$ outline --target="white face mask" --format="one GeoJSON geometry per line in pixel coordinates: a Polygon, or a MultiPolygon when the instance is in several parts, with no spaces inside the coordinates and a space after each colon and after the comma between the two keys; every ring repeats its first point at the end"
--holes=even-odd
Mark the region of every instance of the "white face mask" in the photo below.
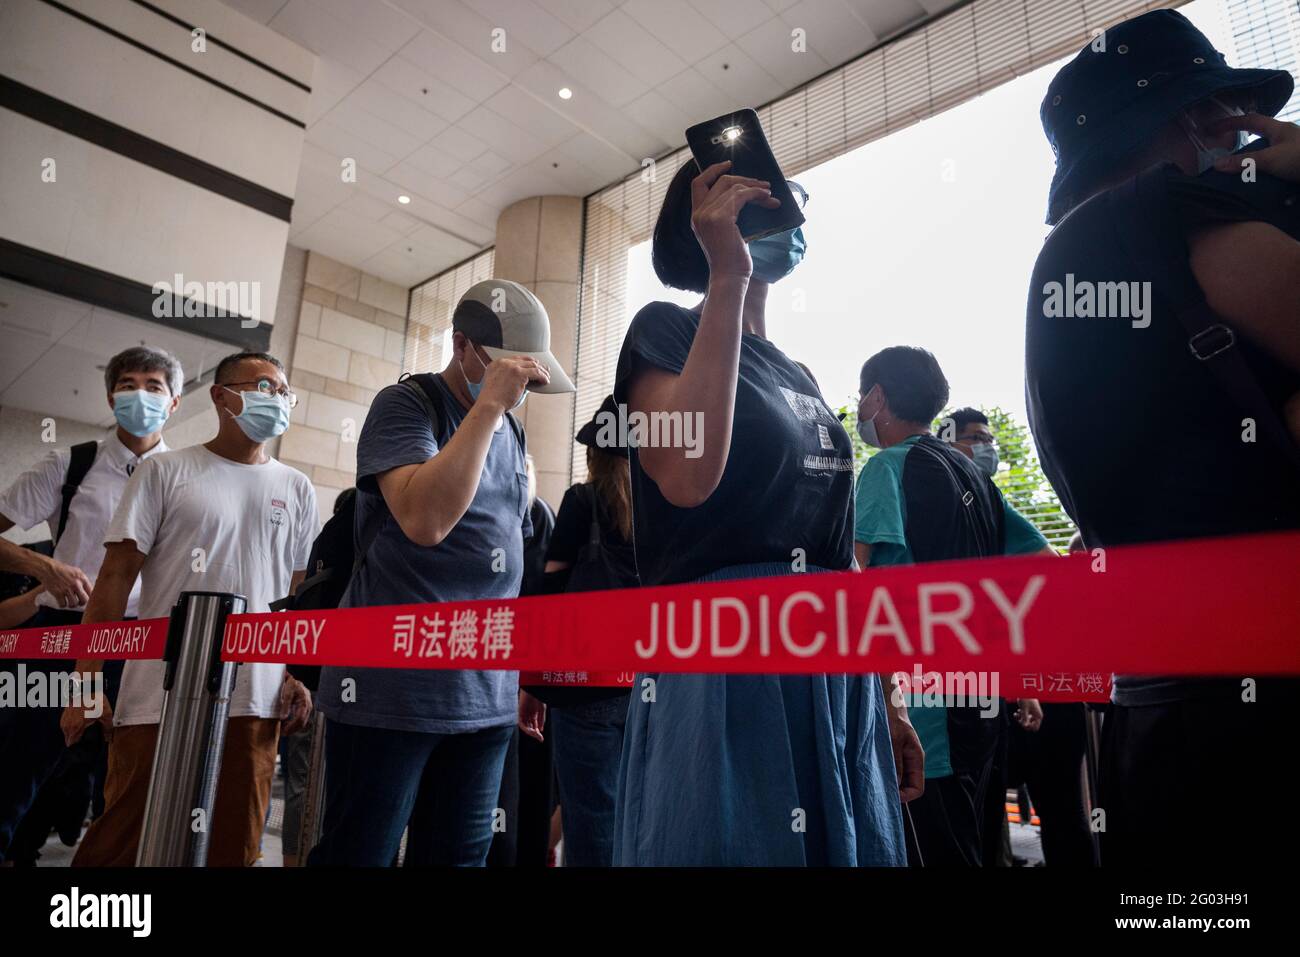
{"type": "MultiPolygon", "coordinates": [[[[1205,141],[1204,119],[1199,124],[1191,110],[1185,110],[1177,116],[1179,123],[1185,134],[1196,150],[1197,160],[1197,176],[1212,168],[1217,160],[1231,155],[1241,149],[1246,143],[1246,132],[1237,131],[1234,145],[1230,147],[1209,147],[1205,141]]],[[[1245,116],[1245,111],[1239,107],[1231,106],[1216,97],[1212,97],[1208,100],[1222,116],[1245,116]]]]}

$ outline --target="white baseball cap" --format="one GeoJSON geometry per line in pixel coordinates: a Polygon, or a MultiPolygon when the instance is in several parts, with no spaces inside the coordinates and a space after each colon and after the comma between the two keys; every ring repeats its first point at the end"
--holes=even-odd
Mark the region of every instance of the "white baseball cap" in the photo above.
{"type": "Polygon", "coordinates": [[[452,328],[483,348],[492,359],[510,356],[530,356],[547,368],[551,379],[547,385],[529,384],[528,391],[544,394],[575,392],[575,386],[549,350],[550,338],[549,318],[545,308],[533,293],[518,283],[501,279],[488,279],[471,286],[458,302],[452,317],[452,328]]]}

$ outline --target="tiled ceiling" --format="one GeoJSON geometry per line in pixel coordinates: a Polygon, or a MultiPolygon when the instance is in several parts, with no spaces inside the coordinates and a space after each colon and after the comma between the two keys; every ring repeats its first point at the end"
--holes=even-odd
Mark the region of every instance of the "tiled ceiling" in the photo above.
{"type": "Polygon", "coordinates": [[[737,107],[760,105],[958,2],[951,0],[224,0],[228,4],[319,55],[289,240],[399,284],[412,285],[492,243],[499,212],[515,200],[541,194],[587,194],[639,168],[641,161],[682,145],[685,127],[737,107]],[[345,156],[357,161],[357,183],[345,183],[339,173],[345,156]],[[805,30],[806,52],[792,52],[792,30],[805,30]],[[565,86],[573,92],[567,101],[557,94],[565,86]]]}

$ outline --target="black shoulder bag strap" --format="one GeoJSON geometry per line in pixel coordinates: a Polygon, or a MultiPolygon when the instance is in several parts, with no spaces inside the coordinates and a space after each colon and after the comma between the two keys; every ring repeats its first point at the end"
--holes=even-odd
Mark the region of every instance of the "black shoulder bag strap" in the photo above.
{"type": "Polygon", "coordinates": [[[72,501],[80,485],[95,461],[98,449],[98,441],[88,441],[71,446],[71,456],[64,483],[61,490],[62,498],[57,533],[55,539],[56,543],[62,538],[69,516],[72,501]]]}
{"type": "Polygon", "coordinates": [[[1187,347],[1195,359],[1206,364],[1220,387],[1239,407],[1254,419],[1260,430],[1289,460],[1300,473],[1300,451],[1278,413],[1269,401],[1238,347],[1236,333],[1209,307],[1184,255],[1185,241],[1170,219],[1165,173],[1162,167],[1154,167],[1129,180],[1125,186],[1112,192],[1112,203],[1128,205],[1148,217],[1156,229],[1156,241],[1147,247],[1135,242],[1131,231],[1121,228],[1116,231],[1128,255],[1153,275],[1168,277],[1173,283],[1162,290],[1170,299],[1187,336],[1187,347]]]}
{"type": "MultiPolygon", "coordinates": [[[[432,380],[433,374],[417,374],[405,373],[398,379],[398,386],[408,389],[420,402],[433,426],[435,438],[440,437],[445,425],[445,415],[441,396],[432,380]]],[[[365,563],[366,557],[382,526],[385,513],[381,510],[377,510],[370,516],[362,530],[358,540],[352,573],[353,578],[365,563]]]]}
{"type": "Polygon", "coordinates": [[[602,533],[598,511],[600,503],[598,494],[594,484],[586,483],[581,487],[589,490],[591,517],[587,546],[590,552],[597,552],[602,547],[602,533]]]}

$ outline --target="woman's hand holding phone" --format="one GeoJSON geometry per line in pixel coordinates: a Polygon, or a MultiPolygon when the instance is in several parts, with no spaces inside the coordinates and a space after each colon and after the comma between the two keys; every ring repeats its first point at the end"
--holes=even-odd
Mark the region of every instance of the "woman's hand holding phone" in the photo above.
{"type": "Polygon", "coordinates": [[[692,180],[692,226],[709,265],[711,279],[729,275],[748,279],[752,271],[752,263],[747,246],[736,224],[741,210],[749,202],[771,209],[780,207],[780,201],[772,195],[769,183],[753,178],[729,175],[725,171],[732,165],[729,160],[710,165],[692,180]]]}

